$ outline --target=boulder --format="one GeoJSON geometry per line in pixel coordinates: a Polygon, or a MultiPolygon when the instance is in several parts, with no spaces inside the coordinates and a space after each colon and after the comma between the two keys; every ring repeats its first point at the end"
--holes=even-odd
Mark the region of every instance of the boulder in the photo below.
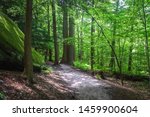
{"type": "MultiPolygon", "coordinates": [[[[23,64],[24,47],[24,34],[14,22],[3,13],[0,10],[0,61],[4,61],[9,62],[23,64]]],[[[42,65],[44,62],[43,56],[33,48],[32,49],[32,53],[33,63],[35,66],[40,65],[42,65]]]]}

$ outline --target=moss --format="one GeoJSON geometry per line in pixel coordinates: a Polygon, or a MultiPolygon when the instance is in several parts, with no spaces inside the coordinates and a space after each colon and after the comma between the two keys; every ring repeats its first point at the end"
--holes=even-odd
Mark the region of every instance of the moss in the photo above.
{"type": "MultiPolygon", "coordinates": [[[[22,58],[24,54],[24,34],[13,21],[4,14],[1,11],[0,13],[0,47],[7,53],[15,52],[20,58],[21,56],[20,63],[22,60],[22,58]]],[[[32,48],[32,53],[33,63],[38,64],[43,64],[44,62],[43,56],[39,53],[33,49],[32,48]]]]}

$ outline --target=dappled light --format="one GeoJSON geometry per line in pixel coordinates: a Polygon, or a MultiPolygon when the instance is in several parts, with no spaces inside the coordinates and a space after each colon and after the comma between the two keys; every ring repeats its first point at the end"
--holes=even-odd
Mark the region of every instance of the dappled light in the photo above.
{"type": "Polygon", "coordinates": [[[8,72],[1,71],[1,73],[4,75],[0,77],[1,81],[3,81],[3,83],[1,83],[0,90],[4,90],[5,95],[6,94],[9,94],[7,98],[6,96],[6,99],[71,99],[73,95],[72,96],[72,91],[69,87],[65,86],[68,85],[63,81],[60,79],[55,78],[55,76],[52,77],[52,78],[44,75],[38,75],[37,73],[36,77],[37,79],[35,84],[33,85],[35,86],[30,86],[26,83],[26,79],[24,77],[20,76],[21,74],[22,73],[14,72],[16,73],[8,72]],[[67,97],[65,96],[68,95],[67,97]],[[53,78],[54,77],[54,80],[53,78]]]}
{"type": "Polygon", "coordinates": [[[114,85],[110,85],[101,80],[98,80],[93,77],[92,76],[88,74],[70,67],[70,66],[62,64],[58,67],[55,67],[55,70],[57,70],[53,73],[58,74],[59,74],[59,77],[66,82],[68,86],[69,86],[75,90],[75,98],[78,99],[100,99],[98,100],[105,99],[142,99],[142,97],[136,93],[137,92],[126,90],[128,89],[118,87],[114,85]],[[128,92],[128,94],[122,93],[124,92],[128,92]]]}

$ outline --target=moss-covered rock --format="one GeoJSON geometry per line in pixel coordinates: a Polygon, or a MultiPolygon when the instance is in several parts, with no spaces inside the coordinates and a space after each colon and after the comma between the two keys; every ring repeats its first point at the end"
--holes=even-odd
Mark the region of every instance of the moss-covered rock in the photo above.
{"type": "MultiPolygon", "coordinates": [[[[10,58],[12,61],[12,59],[22,62],[23,58],[22,60],[24,53],[24,34],[13,21],[0,11],[0,50],[1,58],[6,58],[13,57],[15,58],[10,58]],[[9,56],[6,56],[7,55],[9,56]]],[[[33,63],[36,64],[42,64],[44,63],[44,59],[43,59],[42,55],[33,49],[32,48],[32,53],[33,63]]]]}

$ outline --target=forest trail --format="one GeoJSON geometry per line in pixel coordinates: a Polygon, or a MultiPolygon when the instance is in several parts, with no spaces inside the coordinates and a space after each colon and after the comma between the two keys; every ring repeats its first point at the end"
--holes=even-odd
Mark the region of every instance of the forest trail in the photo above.
{"type": "Polygon", "coordinates": [[[35,78],[35,82],[32,86],[28,85],[28,83],[26,77],[22,75],[22,72],[14,71],[0,71],[0,91],[3,95],[3,98],[1,94],[0,100],[1,99],[14,100],[76,100],[74,99],[81,100],[88,100],[86,99],[93,100],[99,100],[103,99],[107,100],[112,99],[118,100],[123,99],[121,100],[138,99],[150,99],[148,98],[144,98],[142,94],[140,93],[134,93],[138,91],[132,91],[126,88],[122,88],[122,86],[118,86],[114,83],[110,83],[106,80],[98,80],[93,77],[89,74],[81,71],[70,66],[62,64],[58,66],[53,66],[52,62],[47,64],[52,67],[53,71],[50,73],[36,73],[34,77],[35,78]]]}
{"type": "Polygon", "coordinates": [[[134,92],[124,88],[118,87],[114,85],[111,85],[107,83],[102,80],[98,80],[94,78],[88,74],[81,71],[73,68],[67,65],[62,64],[59,66],[53,66],[54,71],[52,72],[55,74],[60,76],[61,80],[65,82],[69,88],[73,91],[75,99],[84,100],[107,100],[111,99],[116,100],[129,100],[142,99],[141,96],[140,96],[134,92]]]}

